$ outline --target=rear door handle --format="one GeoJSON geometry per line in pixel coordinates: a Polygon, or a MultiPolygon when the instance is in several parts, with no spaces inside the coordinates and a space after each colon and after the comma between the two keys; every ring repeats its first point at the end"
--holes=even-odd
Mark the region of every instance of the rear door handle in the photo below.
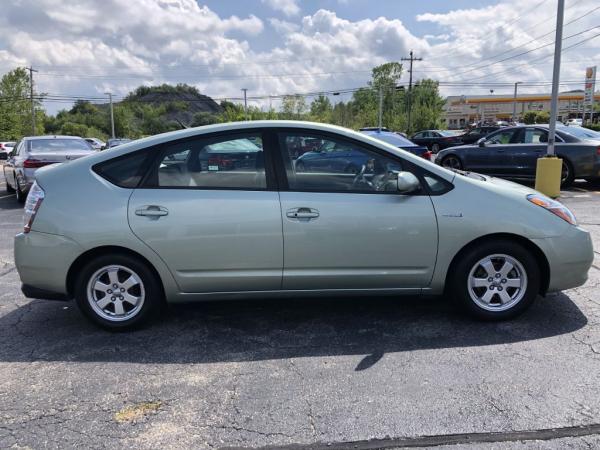
{"type": "Polygon", "coordinates": [[[293,219],[315,219],[319,217],[319,213],[316,209],[304,207],[296,208],[289,209],[286,213],[286,217],[293,219]]]}
{"type": "Polygon", "coordinates": [[[144,206],[138,209],[136,209],[135,214],[139,216],[144,216],[153,218],[157,218],[168,215],[168,210],[162,206],[152,205],[147,205],[149,206],[144,206]]]}

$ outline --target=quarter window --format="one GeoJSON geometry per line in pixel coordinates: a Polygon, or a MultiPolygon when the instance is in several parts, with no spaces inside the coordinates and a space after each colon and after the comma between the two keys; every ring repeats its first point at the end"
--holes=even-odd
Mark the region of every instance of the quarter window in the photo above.
{"type": "Polygon", "coordinates": [[[529,128],[525,129],[524,144],[531,144],[546,143],[548,140],[548,132],[544,130],[529,128]]]}
{"type": "Polygon", "coordinates": [[[147,185],[151,187],[233,189],[261,190],[267,188],[262,139],[261,134],[245,134],[234,137],[201,138],[170,144],[165,147],[155,165],[150,172],[147,185]]]}
{"type": "Polygon", "coordinates": [[[297,190],[340,192],[397,192],[397,175],[402,169],[402,162],[367,149],[355,142],[326,137],[291,134],[280,134],[279,140],[290,190],[297,190]],[[296,144],[300,139],[311,143],[310,147],[299,148],[296,144]]]}

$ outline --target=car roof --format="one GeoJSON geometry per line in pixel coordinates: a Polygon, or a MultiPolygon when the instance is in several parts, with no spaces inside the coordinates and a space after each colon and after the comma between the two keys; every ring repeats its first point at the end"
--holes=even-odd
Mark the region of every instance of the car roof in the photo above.
{"type": "Polygon", "coordinates": [[[76,136],[51,135],[47,135],[43,136],[31,136],[25,137],[22,139],[33,141],[37,140],[58,139],[80,140],[83,140],[83,138],[76,136]]]}
{"type": "MultiPolygon", "coordinates": [[[[85,159],[81,164],[93,164],[133,152],[137,150],[177,140],[202,136],[211,133],[238,131],[242,132],[246,130],[251,132],[257,129],[266,128],[304,129],[317,134],[321,132],[330,132],[340,136],[363,142],[370,145],[387,146],[393,152],[401,151],[396,147],[375,138],[350,129],[335,125],[304,121],[280,120],[260,120],[256,121],[246,121],[222,123],[172,131],[139,139],[111,148],[85,159]]],[[[453,173],[426,161],[422,158],[407,152],[403,152],[403,157],[418,165],[427,164],[427,170],[435,173],[445,179],[450,180],[454,177],[453,173]]]]}

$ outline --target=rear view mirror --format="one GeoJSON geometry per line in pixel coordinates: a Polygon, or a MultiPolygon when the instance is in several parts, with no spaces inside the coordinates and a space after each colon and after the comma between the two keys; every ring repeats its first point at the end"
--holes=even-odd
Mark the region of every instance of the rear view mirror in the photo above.
{"type": "Polygon", "coordinates": [[[416,192],[420,190],[421,186],[419,181],[417,177],[410,172],[402,171],[398,173],[397,182],[397,188],[398,192],[404,194],[408,194],[416,192]]]}

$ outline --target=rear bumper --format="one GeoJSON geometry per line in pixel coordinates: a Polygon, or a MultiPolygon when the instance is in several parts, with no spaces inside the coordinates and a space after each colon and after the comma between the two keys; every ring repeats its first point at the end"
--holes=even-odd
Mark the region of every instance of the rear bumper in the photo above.
{"type": "Polygon", "coordinates": [[[22,284],[21,290],[25,297],[35,299],[55,300],[60,301],[66,301],[70,300],[69,296],[63,293],[55,292],[43,289],[37,288],[33,286],[25,284],[22,284]]]}
{"type": "Polygon", "coordinates": [[[74,241],[63,236],[32,231],[26,234],[22,233],[15,236],[14,243],[15,264],[24,287],[23,293],[29,297],[30,292],[34,298],[47,298],[41,294],[45,293],[53,299],[60,295],[67,297],[67,275],[70,267],[77,257],[83,253],[83,248],[74,241]]]}
{"type": "Polygon", "coordinates": [[[538,239],[532,239],[533,242],[540,247],[546,256],[549,264],[550,272],[550,277],[548,291],[551,292],[574,288],[585,284],[588,278],[588,272],[592,264],[594,257],[592,241],[589,233],[581,228],[573,226],[569,228],[565,234],[557,237],[538,239]]]}

